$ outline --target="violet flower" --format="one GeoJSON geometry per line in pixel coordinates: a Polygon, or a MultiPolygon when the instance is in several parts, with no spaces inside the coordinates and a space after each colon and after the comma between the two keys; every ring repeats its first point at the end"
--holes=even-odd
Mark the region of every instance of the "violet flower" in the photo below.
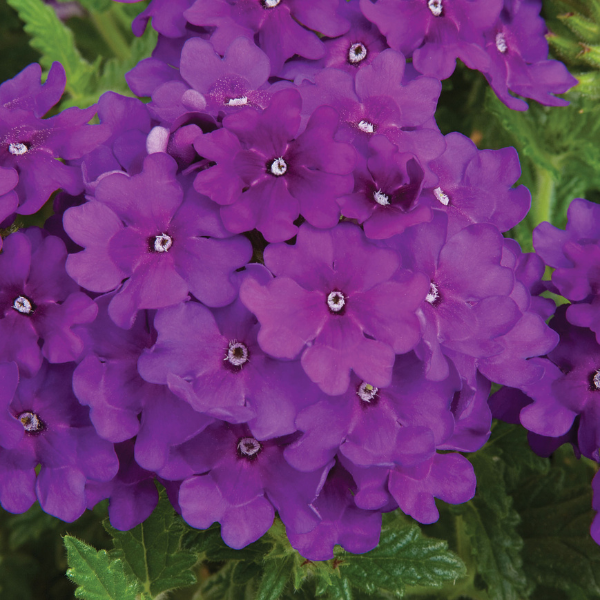
{"type": "Polygon", "coordinates": [[[381,32],[385,36],[390,47],[413,59],[413,64],[419,72],[441,80],[450,77],[455,68],[457,57],[469,67],[485,72],[489,64],[489,59],[483,49],[483,32],[493,26],[497,20],[503,5],[503,0],[376,0],[360,0],[360,6],[365,17],[376,24],[381,32]]]}
{"type": "MultiPolygon", "coordinates": [[[[97,111],[95,105],[87,109],[70,108],[48,119],[40,118],[57,103],[62,95],[66,81],[64,69],[60,63],[54,63],[44,86],[40,85],[41,67],[37,64],[30,65],[14,78],[0,85],[0,166],[5,169],[15,169],[19,175],[18,185],[14,188],[19,200],[18,213],[29,215],[38,211],[54,191],[61,188],[75,196],[82,191],[81,168],[61,163],[58,158],[69,160],[79,159],[92,150],[110,135],[108,128],[102,125],[86,125],[97,111]]],[[[0,214],[8,210],[0,207],[0,214]]]]}
{"type": "Polygon", "coordinates": [[[39,228],[31,228],[22,232],[16,232],[7,237],[0,258],[0,361],[16,361],[22,373],[32,377],[39,369],[44,357],[52,363],[61,363],[76,360],[83,350],[83,341],[72,327],[76,325],[93,321],[98,310],[92,300],[80,291],[76,283],[72,281],[65,271],[67,253],[64,243],[59,238],[45,235],[39,228]]]}
{"type": "Polygon", "coordinates": [[[21,380],[9,410],[23,426],[24,435],[20,442],[11,449],[0,448],[0,502],[5,510],[15,513],[26,512],[37,498],[43,510],[47,513],[69,522],[76,520],[86,509],[85,485],[88,480],[109,481],[117,474],[118,461],[112,444],[98,437],[88,418],[88,410],[78,403],[71,390],[72,365],[50,365],[46,363],[34,378],[21,380]],[[36,478],[35,468],[40,464],[40,471],[36,478]]]}
{"type": "Polygon", "coordinates": [[[215,522],[221,523],[221,533],[226,544],[233,548],[239,549],[261,537],[271,527],[276,510],[290,533],[305,533],[314,529],[320,519],[317,511],[312,504],[318,496],[331,465],[310,473],[302,473],[289,466],[282,456],[287,438],[259,441],[247,427],[218,423],[207,428],[204,433],[186,444],[188,459],[197,473],[203,473],[187,479],[181,484],[179,500],[183,518],[194,527],[205,529],[215,522]]]}
{"type": "Polygon", "coordinates": [[[300,226],[296,245],[272,244],[265,251],[265,264],[277,277],[264,286],[253,280],[244,281],[240,290],[241,301],[257,316],[261,326],[257,339],[262,349],[276,358],[293,359],[301,355],[301,363],[309,378],[328,394],[342,394],[349,386],[351,369],[360,378],[380,388],[390,384],[395,353],[408,352],[419,341],[419,329],[415,311],[427,293],[427,282],[424,275],[401,271],[402,283],[391,279],[399,265],[398,256],[393,252],[371,245],[357,226],[344,222],[330,231],[320,231],[306,224],[300,226]]]}
{"type": "Polygon", "coordinates": [[[349,27],[349,22],[337,13],[337,0],[313,0],[309,2],[302,0],[196,0],[192,7],[185,11],[184,16],[192,24],[204,27],[214,27],[210,42],[221,55],[234,38],[242,36],[252,40],[257,33],[259,47],[268,55],[271,65],[271,75],[278,75],[285,61],[295,55],[310,59],[320,59],[325,53],[324,45],[313,31],[317,31],[329,37],[335,37],[346,32],[349,27]]]}
{"type": "Polygon", "coordinates": [[[106,292],[120,287],[109,308],[110,317],[121,327],[130,328],[139,309],[164,307],[183,301],[190,292],[207,304],[214,306],[229,304],[235,296],[236,290],[230,280],[230,274],[250,260],[251,248],[249,241],[238,236],[227,240],[206,239],[200,212],[193,199],[184,201],[182,188],[175,176],[177,166],[174,160],[164,153],[155,153],[145,159],[142,173],[130,177],[123,173],[109,174],[100,181],[95,192],[95,200],[66,211],[64,217],[65,229],[72,239],[84,247],[84,251],[68,256],[67,267],[69,274],[86,289],[97,292],[106,292]]]}
{"type": "MultiPolygon", "coordinates": [[[[188,402],[196,411],[235,423],[247,421],[257,439],[262,440],[294,433],[296,429],[294,422],[296,415],[315,391],[298,362],[279,362],[265,355],[256,341],[258,327],[256,319],[238,299],[227,307],[211,311],[199,303],[189,302],[159,311],[154,322],[159,335],[155,345],[144,351],[138,363],[140,374],[149,382],[168,385],[173,392],[188,402]]],[[[264,284],[273,279],[267,270],[259,265],[249,265],[237,278],[240,283],[248,279],[264,284]]]]}

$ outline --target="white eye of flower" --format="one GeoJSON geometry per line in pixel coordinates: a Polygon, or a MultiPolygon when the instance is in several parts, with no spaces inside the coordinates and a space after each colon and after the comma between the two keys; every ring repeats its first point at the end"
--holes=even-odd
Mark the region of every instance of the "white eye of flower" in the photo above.
{"type": "Polygon", "coordinates": [[[226,103],[229,106],[234,107],[243,106],[247,104],[248,100],[247,96],[243,96],[243,97],[229,99],[226,103]]]}
{"type": "Polygon", "coordinates": [[[389,200],[389,196],[381,191],[382,190],[378,190],[373,193],[373,197],[376,202],[380,205],[382,206],[386,206],[390,204],[389,200]]]}
{"type": "Polygon", "coordinates": [[[262,449],[262,445],[254,438],[250,437],[246,437],[240,439],[237,446],[238,452],[243,456],[249,457],[253,457],[257,455],[260,451],[262,449]]]}
{"type": "Polygon", "coordinates": [[[438,288],[436,284],[432,282],[430,285],[430,289],[425,299],[427,302],[433,305],[439,298],[440,296],[438,288]]]}
{"type": "Polygon", "coordinates": [[[22,314],[29,315],[33,313],[33,304],[29,299],[24,296],[19,296],[13,301],[12,308],[22,314]]]}
{"type": "Polygon", "coordinates": [[[505,37],[503,33],[499,32],[496,36],[495,40],[496,46],[499,52],[504,53],[507,51],[507,45],[505,37]]]}
{"type": "Polygon", "coordinates": [[[172,245],[173,241],[171,237],[165,233],[161,233],[160,235],[155,236],[153,247],[155,252],[163,253],[164,252],[168,252],[172,245]]]}
{"type": "Polygon", "coordinates": [[[18,418],[21,422],[26,432],[31,433],[35,433],[41,431],[44,427],[42,420],[35,413],[27,411],[20,414],[18,418]]]}
{"type": "Polygon", "coordinates": [[[10,143],[8,147],[9,153],[13,154],[11,155],[19,156],[23,155],[27,153],[29,149],[26,144],[22,143],[10,143]]]}
{"type": "Polygon", "coordinates": [[[369,403],[376,397],[378,392],[378,388],[366,382],[362,382],[357,390],[357,394],[362,401],[369,403]]]}
{"type": "Polygon", "coordinates": [[[276,176],[280,176],[284,175],[287,171],[288,166],[284,159],[280,157],[273,160],[270,166],[270,172],[276,176]]]}
{"type": "Polygon", "coordinates": [[[327,304],[331,312],[338,313],[344,308],[346,301],[344,296],[341,292],[337,291],[333,291],[328,294],[327,300],[327,304]]]}
{"type": "Polygon", "coordinates": [[[600,390],[600,369],[598,369],[594,374],[593,379],[593,383],[596,389],[599,390],[600,390]]]}
{"type": "Polygon", "coordinates": [[[436,198],[442,205],[446,206],[449,204],[450,200],[447,194],[444,193],[440,187],[439,187],[435,189],[434,190],[434,194],[436,198]]]}
{"type": "Polygon", "coordinates": [[[282,0],[263,0],[263,4],[265,8],[273,8],[277,6],[278,6],[281,1],[282,0]]]}
{"type": "Polygon", "coordinates": [[[443,9],[442,4],[442,0],[429,0],[428,2],[428,6],[433,15],[437,17],[441,15],[443,9]]]}
{"type": "Polygon", "coordinates": [[[249,354],[247,346],[244,344],[233,339],[229,344],[227,352],[224,360],[229,362],[232,365],[236,367],[240,367],[246,363],[249,359],[249,354]]]}
{"type": "Polygon", "coordinates": [[[367,49],[365,45],[359,42],[358,42],[351,45],[349,49],[348,56],[349,63],[356,64],[362,61],[366,58],[367,54],[367,49]]]}
{"type": "Polygon", "coordinates": [[[371,123],[365,120],[361,120],[358,124],[358,128],[362,131],[366,133],[373,133],[374,131],[374,125],[371,123]]]}

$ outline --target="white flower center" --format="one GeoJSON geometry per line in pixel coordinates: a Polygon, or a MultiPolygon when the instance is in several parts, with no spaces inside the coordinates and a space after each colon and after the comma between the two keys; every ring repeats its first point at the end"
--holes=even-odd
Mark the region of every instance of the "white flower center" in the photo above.
{"type": "Polygon", "coordinates": [[[435,189],[434,190],[434,195],[439,202],[443,205],[446,206],[449,204],[450,200],[447,194],[444,193],[442,189],[439,187],[435,189]]]}
{"type": "Polygon", "coordinates": [[[348,56],[349,63],[356,64],[362,61],[366,58],[367,54],[367,49],[365,45],[359,42],[358,42],[351,45],[349,49],[348,56]]]}
{"type": "Polygon", "coordinates": [[[244,344],[233,339],[229,344],[227,352],[224,360],[227,361],[234,366],[239,367],[246,363],[249,359],[248,347],[244,344]]]}
{"type": "Polygon", "coordinates": [[[498,32],[495,39],[496,46],[499,52],[504,53],[507,51],[507,45],[505,37],[503,33],[502,32],[498,32]]]}
{"type": "Polygon", "coordinates": [[[28,152],[28,148],[26,144],[22,143],[10,143],[8,148],[9,152],[13,155],[20,156],[25,154],[28,152]]]}
{"type": "Polygon", "coordinates": [[[260,451],[262,447],[260,443],[254,438],[250,437],[246,437],[240,439],[237,446],[239,453],[244,456],[251,457],[255,456],[260,451]]]}
{"type": "Polygon", "coordinates": [[[243,106],[247,104],[248,100],[247,96],[243,96],[243,97],[229,99],[226,104],[229,106],[234,107],[243,106]]]}
{"type": "Polygon", "coordinates": [[[373,193],[373,197],[376,202],[380,205],[382,206],[386,206],[390,204],[389,200],[389,196],[381,191],[382,190],[378,190],[373,193]]]}
{"type": "Polygon", "coordinates": [[[443,9],[442,4],[442,0],[428,0],[428,6],[433,15],[437,17],[441,15],[443,9]]]}
{"type": "Polygon", "coordinates": [[[335,313],[340,312],[344,308],[345,304],[345,297],[341,292],[337,291],[333,291],[328,294],[327,300],[327,304],[330,310],[335,313]]]}
{"type": "Polygon", "coordinates": [[[430,288],[428,293],[426,296],[425,300],[431,304],[434,304],[439,298],[439,292],[438,288],[436,284],[432,282],[430,285],[430,288]]]}
{"type": "Polygon", "coordinates": [[[594,374],[593,379],[593,383],[596,389],[599,390],[600,390],[600,369],[598,369],[594,374]]]}
{"type": "Polygon", "coordinates": [[[361,120],[358,124],[358,128],[362,131],[366,133],[373,133],[374,131],[374,125],[371,123],[365,120],[361,120]]]}
{"type": "Polygon", "coordinates": [[[171,237],[164,233],[160,233],[162,234],[156,236],[154,240],[154,251],[162,253],[164,252],[168,252],[172,245],[173,241],[171,237]]]}
{"type": "Polygon", "coordinates": [[[362,382],[357,390],[357,394],[362,401],[369,403],[375,398],[378,392],[378,388],[366,382],[362,382]]]}
{"type": "Polygon", "coordinates": [[[32,303],[29,299],[24,296],[18,296],[13,303],[12,308],[22,314],[29,315],[33,313],[33,307],[32,303]]]}
{"type": "Polygon", "coordinates": [[[18,417],[22,424],[26,432],[33,433],[43,430],[43,424],[41,420],[35,413],[31,412],[22,412],[18,417]]]}
{"type": "Polygon", "coordinates": [[[280,157],[273,160],[271,164],[270,169],[271,173],[276,176],[280,176],[284,175],[287,171],[288,166],[284,159],[280,157]]]}
{"type": "Polygon", "coordinates": [[[281,1],[282,0],[263,0],[263,5],[264,3],[265,8],[273,8],[277,6],[278,6],[281,1]]]}

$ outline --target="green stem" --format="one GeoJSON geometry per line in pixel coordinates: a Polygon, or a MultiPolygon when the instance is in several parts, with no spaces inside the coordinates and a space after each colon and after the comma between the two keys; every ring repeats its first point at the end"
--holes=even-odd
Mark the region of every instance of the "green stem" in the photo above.
{"type": "Polygon", "coordinates": [[[100,35],[117,58],[121,60],[127,60],[130,56],[130,47],[125,38],[122,34],[113,16],[108,10],[102,13],[98,12],[91,12],[90,17],[100,35]]]}
{"type": "Polygon", "coordinates": [[[532,206],[533,227],[544,221],[551,222],[552,212],[555,194],[555,180],[553,175],[549,170],[537,165],[535,167],[537,193],[532,206]]]}

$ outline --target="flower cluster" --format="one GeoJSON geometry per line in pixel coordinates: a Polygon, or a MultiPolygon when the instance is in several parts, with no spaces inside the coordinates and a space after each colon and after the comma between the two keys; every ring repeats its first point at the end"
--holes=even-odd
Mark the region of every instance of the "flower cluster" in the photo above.
{"type": "MultiPolygon", "coordinates": [[[[600,463],[600,206],[582,199],[574,199],[569,206],[566,230],[560,230],[546,222],[539,225],[533,233],[533,240],[537,253],[553,271],[551,282],[545,282],[548,290],[565,298],[571,303],[559,306],[549,326],[560,335],[560,342],[546,357],[532,359],[545,373],[538,383],[504,388],[492,396],[491,403],[495,415],[508,421],[519,422],[531,432],[529,437],[533,450],[542,455],[548,455],[562,443],[570,442],[578,454],[600,463]]],[[[594,509],[600,511],[600,475],[596,475],[593,485],[595,495],[594,509]]],[[[600,545],[600,515],[592,526],[592,536],[600,545]]]]}
{"type": "MultiPolygon", "coordinates": [[[[421,74],[441,81],[451,76],[459,59],[469,67],[482,72],[500,99],[514,110],[527,110],[527,103],[516,95],[554,106],[564,106],[568,102],[552,94],[563,93],[577,83],[562,63],[548,59],[545,22],[540,16],[542,0],[310,0],[153,0],[134,22],[134,33],[141,35],[149,18],[159,34],[159,42],[152,58],[143,61],[129,74],[129,83],[137,95],[152,96],[155,114],[168,121],[189,110],[206,110],[210,115],[226,106],[253,105],[263,108],[271,93],[286,81],[318,83],[336,78],[337,83],[330,86],[330,94],[345,98],[349,112],[356,101],[369,113],[367,97],[388,96],[400,81],[387,78],[381,65],[377,69],[380,80],[373,90],[369,83],[352,85],[355,76],[389,48],[413,60],[403,79],[405,86],[421,74]],[[275,89],[266,83],[277,83],[275,89]]],[[[393,108],[378,103],[373,116],[391,118],[393,108]]],[[[403,103],[401,115],[392,116],[406,126],[411,116],[403,103]]],[[[428,97],[414,90],[408,93],[413,103],[428,97]]],[[[366,119],[364,120],[375,127],[377,121],[366,119]]],[[[122,2],[136,2],[140,0],[116,0],[122,2]]]]}
{"type": "MultiPolygon", "coordinates": [[[[462,134],[442,135],[433,119],[448,54],[486,70],[484,36],[505,21],[507,46],[500,52],[517,61],[518,13],[539,7],[537,2],[510,2],[511,10],[477,0],[400,1],[274,0],[153,0],[133,25],[139,33],[149,17],[161,35],[153,57],[141,62],[128,76],[134,93],[153,98],[149,104],[107,92],[96,106],[100,125],[85,125],[96,109],[69,109],[48,120],[39,119],[61,96],[65,74],[54,66],[44,87],[38,84],[39,70],[33,66],[2,86],[3,166],[0,211],[34,212],[57,187],[53,215],[44,226],[9,234],[0,258],[0,502],[7,511],[23,512],[38,498],[44,510],[69,522],[106,497],[113,526],[127,530],[145,519],[157,503],[156,478],[189,524],[202,529],[218,521],[226,544],[239,549],[264,535],[278,513],[294,547],[310,560],[330,559],[335,543],[360,554],[378,543],[382,513],[399,508],[424,524],[438,520],[435,498],[458,504],[474,496],[476,481],[471,463],[459,453],[477,451],[490,435],[491,414],[487,401],[492,381],[519,389],[538,385],[546,371],[544,358],[557,345],[558,334],[545,324],[554,304],[538,297],[543,261],[502,235],[526,216],[530,203],[514,149],[480,150],[462,134]]],[[[529,77],[542,59],[518,62],[529,77]]]]}

